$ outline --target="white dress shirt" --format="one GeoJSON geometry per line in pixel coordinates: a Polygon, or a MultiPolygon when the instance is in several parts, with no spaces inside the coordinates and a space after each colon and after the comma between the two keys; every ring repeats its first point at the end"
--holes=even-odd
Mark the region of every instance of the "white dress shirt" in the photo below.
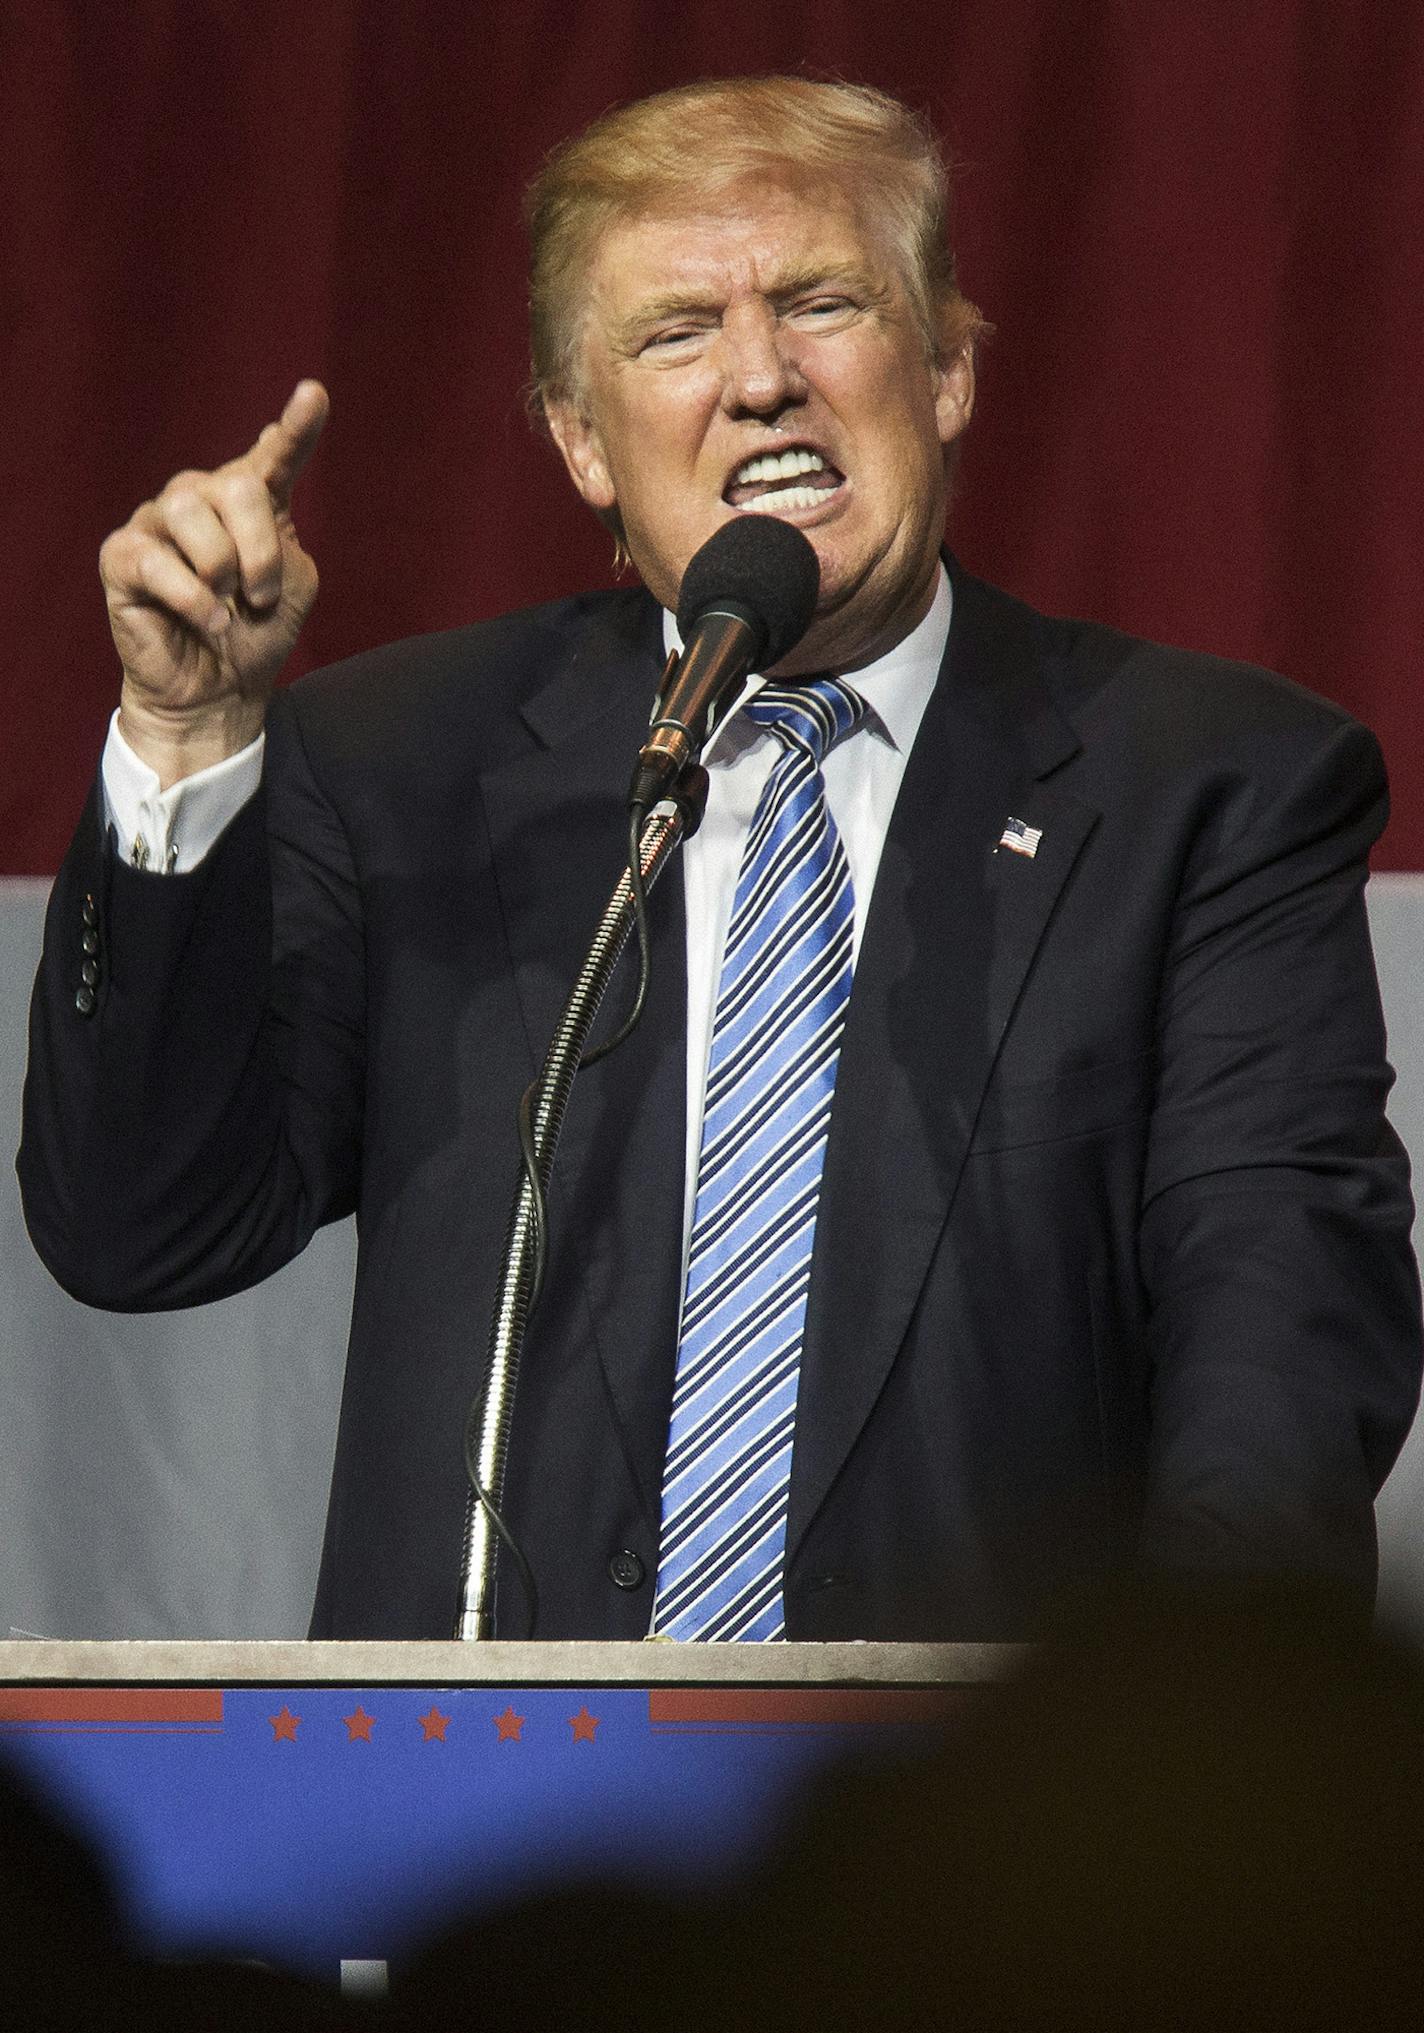
{"type": "MultiPolygon", "coordinates": [[[[776,738],[732,709],[716,729],[701,758],[710,775],[706,812],[699,830],[681,851],[687,930],[687,1077],[684,1266],[694,1204],[706,1074],[722,956],[746,836],[763,786],[781,750],[776,738]]],[[[823,766],[827,800],[846,854],[854,892],[853,961],[858,955],[878,863],[909,752],[938,674],[951,624],[951,588],[942,565],[932,606],[920,625],[888,654],[848,679],[870,709],[864,722],[829,754],[823,766]]],[[[161,791],[158,775],[137,757],[120,733],[117,711],[111,720],[101,771],[107,813],[126,859],[154,873],[184,873],[196,868],[261,782],[265,738],[262,734],[244,750],[161,791]]],[[[664,615],[666,647],[680,647],[674,618],[664,615]]],[[[743,694],[749,698],[763,681],[754,676],[743,694]]]]}
{"type": "Polygon", "coordinates": [[[122,856],[137,867],[159,874],[189,873],[201,863],[226,827],[256,791],[261,780],[265,733],[233,756],[200,770],[162,791],[158,773],[141,760],[123,738],[117,709],[112,717],[100,767],[107,821],[114,827],[122,856]]]}

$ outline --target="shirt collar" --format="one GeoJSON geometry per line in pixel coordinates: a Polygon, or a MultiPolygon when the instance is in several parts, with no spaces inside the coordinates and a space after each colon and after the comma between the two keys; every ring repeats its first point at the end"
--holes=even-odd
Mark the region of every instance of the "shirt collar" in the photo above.
{"type": "MultiPolygon", "coordinates": [[[[940,670],[948,640],[953,598],[948,575],[941,561],[934,597],[925,617],[909,635],[878,660],[852,674],[849,681],[870,708],[865,726],[902,755],[908,754],[940,670]]],[[[720,720],[700,759],[708,766],[731,762],[764,733],[737,714],[735,707],[720,720]]],[[[674,615],[663,611],[664,646],[668,654],[682,647],[674,615]]],[[[755,695],[765,681],[759,674],[748,678],[736,705],[755,695]]]]}

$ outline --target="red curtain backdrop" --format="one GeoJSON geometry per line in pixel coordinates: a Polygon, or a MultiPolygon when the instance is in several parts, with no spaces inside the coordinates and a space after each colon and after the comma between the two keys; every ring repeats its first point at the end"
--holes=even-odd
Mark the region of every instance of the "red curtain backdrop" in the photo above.
{"type": "Polygon", "coordinates": [[[56,866],[90,781],[116,681],[93,565],[101,536],[180,465],[214,463],[244,447],[302,373],[323,376],[334,398],[328,437],[297,501],[324,582],[299,666],[608,579],[608,543],[525,422],[521,188],[548,146],[613,101],[704,74],[803,67],[876,83],[929,110],[959,162],[958,236],[964,284],[997,325],[950,535],[967,563],[1039,605],[1277,667],[1344,703],[1381,735],[1395,780],[1395,815],[1379,865],[1424,869],[1424,763],[1415,698],[1424,619],[1424,7],[1412,0],[912,0],[872,10],[862,1],[438,5],[405,0],[10,0],[0,24],[0,211],[3,360],[1,871],[44,874],[56,866]]]}

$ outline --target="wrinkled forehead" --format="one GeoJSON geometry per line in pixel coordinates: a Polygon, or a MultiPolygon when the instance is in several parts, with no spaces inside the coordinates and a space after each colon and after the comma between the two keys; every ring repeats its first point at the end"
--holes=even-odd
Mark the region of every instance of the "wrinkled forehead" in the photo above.
{"type": "Polygon", "coordinates": [[[828,263],[871,270],[885,265],[874,235],[851,202],[829,192],[814,203],[796,192],[781,192],[760,186],[731,192],[724,201],[631,216],[610,223],[601,235],[589,277],[589,288],[595,291],[624,276],[658,271],[704,270],[771,283],[786,267],[806,268],[828,263]]]}

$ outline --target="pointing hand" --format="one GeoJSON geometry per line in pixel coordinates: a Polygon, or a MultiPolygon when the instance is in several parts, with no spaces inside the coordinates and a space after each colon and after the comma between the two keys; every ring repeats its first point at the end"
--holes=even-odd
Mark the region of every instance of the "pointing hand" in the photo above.
{"type": "Polygon", "coordinates": [[[155,768],[166,785],[247,745],[260,729],[268,695],[317,595],[317,570],[298,540],[291,514],[291,493],[321,434],[330,407],[325,389],[313,380],[299,382],[278,420],[267,425],[246,453],[211,472],[182,471],[103,543],[99,560],[113,635],[124,669],[120,724],[131,747],[155,768]]]}

